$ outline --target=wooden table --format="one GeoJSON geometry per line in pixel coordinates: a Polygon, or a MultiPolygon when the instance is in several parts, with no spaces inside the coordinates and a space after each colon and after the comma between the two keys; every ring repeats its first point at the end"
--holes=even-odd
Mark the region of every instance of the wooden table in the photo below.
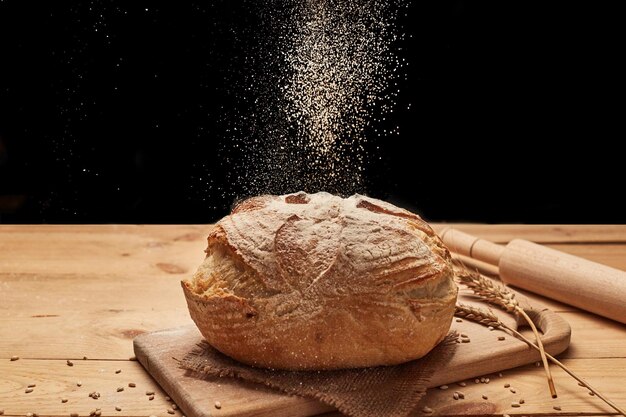
{"type": "MultiPolygon", "coordinates": [[[[0,226],[0,409],[8,416],[23,416],[31,412],[42,416],[67,416],[75,412],[84,417],[99,407],[103,416],[170,416],[165,395],[137,362],[130,359],[133,355],[132,338],[141,333],[190,323],[179,280],[193,272],[202,259],[209,226],[47,226],[0,226]],[[100,399],[91,399],[88,394],[95,391],[101,394],[100,399]],[[155,398],[150,401],[145,391],[155,391],[155,398]],[[25,392],[29,384],[36,384],[31,393],[25,392]],[[10,361],[11,356],[19,356],[20,360],[10,361]]],[[[570,323],[573,331],[571,346],[561,357],[563,362],[620,405],[626,408],[626,326],[541,297],[531,296],[549,305],[570,323]]],[[[505,380],[523,394],[525,403],[517,414],[610,415],[612,410],[557,368],[552,367],[560,399],[550,400],[542,370],[532,365],[505,372],[504,377],[489,384],[469,384],[464,390],[466,398],[479,398],[486,394],[495,414],[509,413],[510,398],[503,386],[505,380]],[[553,405],[559,405],[563,411],[554,411],[553,405]]],[[[514,237],[526,238],[621,269],[626,269],[626,226],[566,226],[458,225],[459,229],[499,242],[505,242],[514,237]]],[[[451,401],[449,392],[437,390],[431,394],[441,402],[451,401]]],[[[467,407],[462,414],[476,414],[485,410],[467,407]]],[[[173,417],[180,416],[178,409],[173,417]]]]}

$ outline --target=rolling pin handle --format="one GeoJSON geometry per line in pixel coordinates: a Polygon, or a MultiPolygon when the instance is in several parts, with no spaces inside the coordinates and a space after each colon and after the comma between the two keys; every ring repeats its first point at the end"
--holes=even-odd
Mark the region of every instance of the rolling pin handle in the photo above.
{"type": "Polygon", "coordinates": [[[503,246],[494,243],[468,234],[452,228],[448,228],[442,232],[441,237],[443,241],[451,251],[497,266],[505,249],[503,246]]]}

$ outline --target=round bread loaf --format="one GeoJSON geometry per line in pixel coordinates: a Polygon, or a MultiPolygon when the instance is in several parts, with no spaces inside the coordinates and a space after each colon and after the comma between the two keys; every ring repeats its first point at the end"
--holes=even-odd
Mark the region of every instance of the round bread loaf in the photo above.
{"type": "Polygon", "coordinates": [[[422,357],[444,338],[450,328],[457,294],[449,252],[435,233],[419,216],[385,202],[358,195],[343,198],[324,193],[310,194],[299,193],[283,196],[263,196],[247,199],[235,207],[231,214],[218,222],[209,234],[206,258],[192,279],[182,283],[191,316],[207,341],[218,350],[239,361],[253,366],[292,370],[320,370],[397,364],[422,357]]]}

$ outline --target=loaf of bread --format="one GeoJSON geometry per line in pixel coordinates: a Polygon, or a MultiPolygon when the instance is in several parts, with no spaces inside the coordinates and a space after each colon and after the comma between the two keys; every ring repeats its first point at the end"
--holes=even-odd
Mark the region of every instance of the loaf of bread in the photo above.
{"type": "Polygon", "coordinates": [[[214,226],[208,238],[207,256],[191,280],[181,282],[191,316],[207,341],[221,352],[241,362],[258,367],[293,370],[322,370],[397,364],[422,357],[444,338],[450,328],[457,294],[449,252],[435,233],[419,216],[382,201],[358,195],[343,198],[324,193],[310,194],[299,193],[283,196],[261,196],[244,200],[214,226]]]}

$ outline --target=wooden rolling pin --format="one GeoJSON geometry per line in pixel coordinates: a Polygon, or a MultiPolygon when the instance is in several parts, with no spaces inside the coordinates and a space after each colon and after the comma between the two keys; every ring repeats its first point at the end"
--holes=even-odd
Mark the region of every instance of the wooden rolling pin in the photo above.
{"type": "Polygon", "coordinates": [[[498,266],[500,276],[503,282],[554,299],[626,324],[626,272],[539,245],[526,240],[516,239],[503,246],[465,233],[454,229],[445,229],[440,236],[451,251],[498,266]]]}

